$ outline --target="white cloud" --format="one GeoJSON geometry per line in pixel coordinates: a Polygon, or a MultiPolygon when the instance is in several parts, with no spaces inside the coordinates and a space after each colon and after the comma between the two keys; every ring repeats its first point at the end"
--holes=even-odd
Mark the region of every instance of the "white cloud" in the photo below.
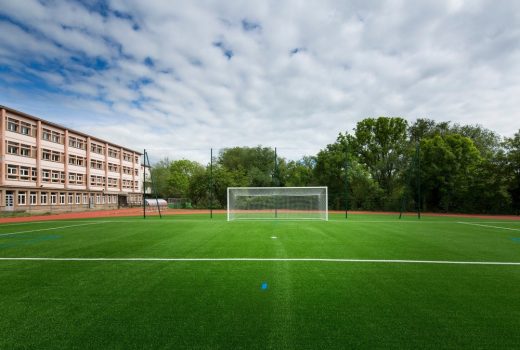
{"type": "Polygon", "coordinates": [[[520,114],[516,100],[520,93],[520,5],[514,2],[470,1],[331,1],[212,1],[204,3],[168,1],[110,0],[109,7],[123,16],[110,13],[105,16],[72,2],[7,1],[1,1],[0,13],[12,20],[0,20],[0,32],[7,33],[0,44],[0,64],[10,68],[9,74],[0,79],[0,92],[4,97],[3,103],[74,127],[137,149],[148,148],[171,158],[191,156],[204,161],[207,149],[240,145],[267,145],[284,149],[291,157],[315,152],[334,140],[339,132],[351,129],[362,118],[381,115],[405,117],[410,120],[421,117],[464,123],[479,123],[504,135],[512,135],[520,126],[520,114]],[[30,73],[58,89],[14,87],[30,73]],[[32,67],[35,61],[44,66],[32,67]],[[250,25],[245,31],[243,20],[250,25]]]}

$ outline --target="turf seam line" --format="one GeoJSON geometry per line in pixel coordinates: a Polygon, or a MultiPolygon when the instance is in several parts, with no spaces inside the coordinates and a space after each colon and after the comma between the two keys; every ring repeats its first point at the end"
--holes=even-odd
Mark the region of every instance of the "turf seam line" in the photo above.
{"type": "Polygon", "coordinates": [[[468,225],[477,226],[488,228],[505,229],[503,230],[519,231],[520,233],[520,229],[514,228],[503,227],[490,225],[480,224],[476,223],[462,222],[458,222],[456,223],[468,225]]]}
{"type": "Polygon", "coordinates": [[[75,227],[82,226],[93,225],[105,223],[106,222],[92,222],[90,223],[78,224],[55,227],[38,229],[22,231],[6,233],[0,234],[0,236],[16,235],[17,234],[28,233],[44,231],[56,230],[59,229],[75,227]]]}
{"type": "Polygon", "coordinates": [[[414,260],[392,259],[345,259],[323,258],[71,258],[49,257],[0,257],[0,261],[86,261],[101,262],[106,261],[123,262],[127,261],[132,262],[138,261],[143,262],[153,262],[157,261],[170,262],[222,262],[245,261],[255,261],[260,262],[264,261],[281,262],[324,262],[347,263],[371,263],[412,264],[440,264],[463,265],[497,265],[520,266],[520,262],[475,261],[459,261],[427,260],[414,260]]]}

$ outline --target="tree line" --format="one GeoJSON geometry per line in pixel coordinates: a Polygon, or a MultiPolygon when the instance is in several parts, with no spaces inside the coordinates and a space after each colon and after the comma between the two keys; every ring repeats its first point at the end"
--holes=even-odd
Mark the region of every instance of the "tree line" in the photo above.
{"type": "Polygon", "coordinates": [[[275,158],[275,149],[268,147],[234,147],[221,150],[215,157],[212,166],[185,159],[172,161],[164,159],[156,163],[151,169],[158,195],[163,198],[185,198],[185,206],[197,208],[225,208],[227,187],[259,186],[329,186],[329,209],[336,210],[374,210],[414,210],[419,207],[425,212],[496,213],[518,214],[520,210],[520,129],[513,137],[503,138],[495,132],[478,125],[462,125],[423,119],[410,123],[402,118],[379,117],[363,119],[351,132],[339,133],[335,142],[327,145],[315,155],[309,155],[297,160],[290,160],[280,157],[275,158]]]}

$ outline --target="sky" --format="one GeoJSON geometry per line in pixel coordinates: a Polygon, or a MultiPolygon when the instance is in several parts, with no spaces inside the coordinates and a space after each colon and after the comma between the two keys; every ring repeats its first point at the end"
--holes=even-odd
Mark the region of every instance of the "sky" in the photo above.
{"type": "Polygon", "coordinates": [[[361,119],[381,116],[402,117],[410,121],[421,118],[465,124],[479,124],[504,136],[512,136],[520,126],[520,2],[474,0],[368,1],[323,0],[293,1],[174,1],[110,0],[104,1],[0,0],[0,103],[47,120],[138,150],[147,149],[153,159],[168,157],[172,159],[188,158],[203,162],[209,160],[209,150],[237,146],[277,146],[280,155],[292,159],[315,153],[334,141],[340,132],[351,131],[361,119]]]}

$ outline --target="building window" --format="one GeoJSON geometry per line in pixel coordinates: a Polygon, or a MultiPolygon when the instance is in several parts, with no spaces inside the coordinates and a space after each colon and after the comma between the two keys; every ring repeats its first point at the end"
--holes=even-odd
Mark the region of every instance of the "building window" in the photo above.
{"type": "Polygon", "coordinates": [[[119,151],[111,148],[109,148],[108,151],[108,156],[114,158],[118,158],[119,156],[119,151]]]}
{"type": "Polygon", "coordinates": [[[96,176],[92,175],[90,177],[90,185],[93,186],[104,186],[105,181],[105,177],[100,176],[96,176]]]}
{"type": "Polygon", "coordinates": [[[31,155],[31,146],[23,144],[21,144],[20,151],[20,155],[26,157],[30,157],[31,155]]]}
{"type": "Polygon", "coordinates": [[[83,150],[85,149],[85,141],[81,139],[75,137],[69,136],[69,146],[72,147],[83,150]]]}
{"type": "Polygon", "coordinates": [[[91,160],[90,168],[102,170],[104,169],[104,162],[96,160],[91,160]]]}
{"type": "Polygon", "coordinates": [[[108,171],[113,172],[119,172],[119,165],[111,163],[108,163],[108,171]]]}
{"type": "Polygon", "coordinates": [[[73,155],[69,155],[69,161],[68,161],[70,165],[83,166],[84,166],[84,162],[85,158],[83,157],[73,155]]]}
{"type": "Polygon", "coordinates": [[[57,204],[57,193],[55,192],[51,192],[51,204],[57,204]]]}
{"type": "Polygon", "coordinates": [[[99,154],[103,154],[104,152],[104,147],[100,145],[95,143],[91,143],[91,147],[90,148],[91,152],[93,152],[99,154]]]}
{"type": "Polygon", "coordinates": [[[18,167],[19,166],[7,164],[7,179],[11,179],[15,180],[18,179],[18,167]]]}
{"type": "Polygon", "coordinates": [[[65,204],[65,193],[60,193],[60,203],[61,205],[65,204]]]}
{"type": "Polygon", "coordinates": [[[48,170],[42,169],[42,181],[45,182],[50,182],[50,170],[48,170]]]}
{"type": "Polygon", "coordinates": [[[68,204],[72,204],[74,203],[73,200],[73,195],[74,194],[70,193],[68,195],[68,204]]]}
{"type": "Polygon", "coordinates": [[[19,121],[8,117],[7,130],[13,132],[18,132],[19,128],[19,121]]]}
{"type": "Polygon", "coordinates": [[[53,143],[63,144],[63,134],[59,132],[43,128],[42,131],[42,139],[46,141],[55,142],[53,143]]]}
{"type": "Polygon", "coordinates": [[[36,205],[37,203],[37,193],[35,192],[30,192],[30,204],[32,205],[36,205]]]}
{"type": "Polygon", "coordinates": [[[51,135],[51,131],[47,129],[42,129],[42,139],[48,141],[50,141],[51,135]]]}
{"type": "Polygon", "coordinates": [[[30,123],[22,122],[20,124],[20,133],[24,135],[31,135],[31,125],[30,123]]]}
{"type": "Polygon", "coordinates": [[[19,155],[19,156],[35,158],[36,154],[36,148],[37,147],[24,144],[20,144],[16,142],[8,141],[6,142],[7,146],[7,153],[13,155],[19,155]]]}
{"type": "Polygon", "coordinates": [[[80,194],[76,194],[76,204],[81,204],[81,196],[80,194]]]}
{"type": "Polygon", "coordinates": [[[26,205],[26,192],[24,191],[22,192],[18,192],[18,204],[21,205],[26,205]]]}
{"type": "Polygon", "coordinates": [[[36,131],[36,125],[28,122],[22,121],[12,118],[8,118],[7,125],[7,130],[13,132],[19,133],[23,135],[32,136],[34,136],[36,131]]]}
{"type": "Polygon", "coordinates": [[[29,136],[34,136],[36,128],[36,125],[32,124],[28,122],[21,121],[13,118],[8,118],[7,123],[7,130],[9,131],[18,133],[29,136]]]}
{"type": "Polygon", "coordinates": [[[8,154],[17,155],[19,154],[19,144],[17,143],[12,142],[8,141],[7,144],[7,152],[8,154]]]}
{"type": "Polygon", "coordinates": [[[53,151],[47,149],[43,149],[42,152],[42,160],[44,160],[56,162],[63,162],[64,154],[64,153],[53,151]]]}
{"type": "Polygon", "coordinates": [[[59,172],[54,171],[53,170],[51,174],[52,180],[52,182],[59,182],[59,172]]]}
{"type": "Polygon", "coordinates": [[[88,204],[88,196],[87,194],[83,194],[83,204],[88,204]]]}
{"type": "Polygon", "coordinates": [[[28,181],[31,179],[29,178],[30,168],[28,167],[22,167],[24,166],[20,167],[20,180],[24,181],[28,181]]]}
{"type": "Polygon", "coordinates": [[[43,191],[40,195],[40,204],[42,205],[46,205],[47,203],[47,193],[43,193],[43,191]]]}
{"type": "Polygon", "coordinates": [[[49,160],[50,162],[51,156],[51,151],[49,150],[43,149],[42,152],[42,160],[49,160]]]}
{"type": "Polygon", "coordinates": [[[83,174],[69,173],[69,184],[74,184],[83,185],[84,183],[84,176],[83,174]]]}
{"type": "Polygon", "coordinates": [[[61,162],[61,156],[59,152],[52,152],[51,156],[51,160],[55,162],[61,162]]]}

